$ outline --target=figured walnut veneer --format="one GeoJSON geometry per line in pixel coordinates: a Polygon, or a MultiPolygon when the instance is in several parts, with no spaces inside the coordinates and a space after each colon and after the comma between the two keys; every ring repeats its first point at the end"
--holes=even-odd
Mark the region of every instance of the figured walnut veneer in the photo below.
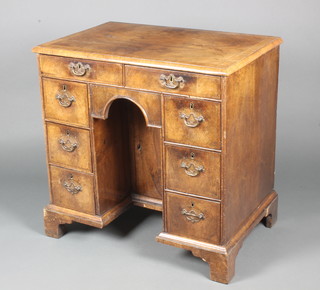
{"type": "Polygon", "coordinates": [[[104,227],[133,205],[140,206],[163,212],[163,231],[155,239],[160,242],[189,250],[210,265],[210,279],[227,284],[234,274],[235,259],[244,239],[261,220],[269,228],[276,222],[278,197],[274,189],[276,111],[280,38],[276,37],[110,22],[87,30],[37,46],[33,50],[38,56],[47,150],[47,157],[50,192],[50,203],[44,210],[45,231],[48,236],[59,238],[64,232],[63,225],[77,222],[100,228],[104,227]]]}

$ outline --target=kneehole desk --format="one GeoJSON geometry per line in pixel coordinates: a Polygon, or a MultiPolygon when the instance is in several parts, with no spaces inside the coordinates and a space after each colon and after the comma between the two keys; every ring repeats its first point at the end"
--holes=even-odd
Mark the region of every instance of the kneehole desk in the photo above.
{"type": "Polygon", "coordinates": [[[244,239],[262,219],[269,228],[275,223],[277,216],[277,194],[274,189],[276,111],[280,38],[276,37],[110,22],[93,28],[37,46],[33,50],[38,56],[45,132],[50,193],[50,203],[44,210],[45,231],[48,236],[59,238],[63,233],[63,225],[77,222],[100,228],[104,227],[133,205],[163,212],[163,231],[155,238],[158,242],[186,249],[210,264],[210,279],[227,284],[234,274],[235,259],[244,239]]]}

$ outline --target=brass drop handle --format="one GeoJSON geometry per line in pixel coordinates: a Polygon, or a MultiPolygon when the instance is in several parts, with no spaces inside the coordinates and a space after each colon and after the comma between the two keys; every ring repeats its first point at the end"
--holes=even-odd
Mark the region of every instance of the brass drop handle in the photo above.
{"type": "Polygon", "coordinates": [[[181,164],[181,168],[184,168],[185,172],[188,176],[194,177],[198,176],[201,172],[204,172],[204,166],[197,166],[193,163],[191,163],[187,164],[187,163],[183,161],[181,164]]]}
{"type": "Polygon", "coordinates": [[[195,210],[187,211],[186,209],[182,209],[181,214],[185,216],[188,222],[189,220],[190,222],[195,223],[200,222],[200,221],[205,219],[205,217],[203,213],[196,214],[195,210]]]}
{"type": "Polygon", "coordinates": [[[183,118],[184,123],[187,127],[194,128],[200,125],[200,123],[204,121],[204,117],[202,115],[196,116],[195,114],[191,113],[190,114],[180,113],[179,116],[182,120],[183,118]]]}
{"type": "Polygon", "coordinates": [[[167,77],[165,74],[161,74],[159,79],[161,86],[171,89],[183,88],[185,84],[185,81],[182,76],[176,77],[172,74],[169,74],[167,77]]]}
{"type": "Polygon", "coordinates": [[[55,97],[58,101],[61,106],[65,108],[67,108],[71,106],[73,102],[77,101],[76,100],[75,97],[70,94],[67,90],[67,86],[65,85],[63,85],[61,90],[59,91],[55,97]]]}
{"type": "Polygon", "coordinates": [[[184,123],[187,127],[194,128],[200,125],[201,122],[205,121],[204,117],[200,114],[195,113],[194,109],[195,107],[195,105],[192,101],[190,104],[190,109],[186,109],[186,111],[184,112],[180,112],[179,115],[180,118],[183,119],[184,123]],[[187,110],[187,114],[186,112],[187,110]]]}
{"type": "Polygon", "coordinates": [[[73,152],[78,147],[78,143],[75,138],[71,136],[69,131],[67,131],[66,134],[66,136],[61,137],[59,140],[59,142],[63,150],[69,152],[73,152]]]}
{"type": "Polygon", "coordinates": [[[62,183],[64,188],[69,192],[72,194],[76,194],[82,191],[82,186],[78,182],[73,179],[73,175],[71,174],[67,180],[66,180],[62,183]]]}
{"type": "Polygon", "coordinates": [[[186,174],[191,177],[195,177],[199,175],[200,173],[205,171],[205,169],[203,165],[199,165],[198,162],[193,161],[195,157],[195,154],[192,152],[190,155],[191,161],[187,159],[183,160],[180,165],[181,168],[183,168],[186,174]]]}
{"type": "Polygon", "coordinates": [[[71,73],[76,76],[83,76],[88,72],[89,72],[91,68],[89,64],[84,64],[80,62],[74,63],[75,62],[70,62],[69,64],[69,68],[71,73]]]}

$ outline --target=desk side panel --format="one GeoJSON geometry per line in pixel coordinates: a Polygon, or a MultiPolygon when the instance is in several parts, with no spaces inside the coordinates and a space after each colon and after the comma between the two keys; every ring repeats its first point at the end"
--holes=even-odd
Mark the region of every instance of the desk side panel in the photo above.
{"type": "Polygon", "coordinates": [[[225,124],[224,132],[226,140],[223,150],[223,206],[222,213],[223,229],[222,236],[223,242],[227,242],[241,227],[253,211],[257,208],[267,195],[273,191],[274,185],[275,150],[276,124],[276,113],[279,59],[279,46],[259,58],[255,61],[233,74],[226,79],[226,92],[225,97],[226,107],[224,112],[225,124]]]}
{"type": "Polygon", "coordinates": [[[131,179],[130,172],[131,168],[129,147],[127,146],[129,141],[128,136],[128,126],[124,116],[127,116],[125,106],[121,106],[121,103],[114,104],[108,120],[94,119],[93,122],[93,133],[95,156],[94,160],[96,181],[96,187],[98,198],[98,214],[101,215],[110,210],[118,205],[130,195],[131,187],[131,179]]]}

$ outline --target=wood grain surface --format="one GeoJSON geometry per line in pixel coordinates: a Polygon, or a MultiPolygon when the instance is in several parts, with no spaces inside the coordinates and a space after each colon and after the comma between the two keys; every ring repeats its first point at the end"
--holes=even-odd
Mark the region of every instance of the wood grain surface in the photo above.
{"type": "Polygon", "coordinates": [[[78,58],[108,61],[154,67],[158,67],[219,75],[229,75],[244,66],[271,49],[277,46],[283,41],[278,37],[244,34],[214,31],[156,26],[113,22],[109,22],[93,28],[56,40],[37,46],[32,50],[36,53],[78,58]]]}

